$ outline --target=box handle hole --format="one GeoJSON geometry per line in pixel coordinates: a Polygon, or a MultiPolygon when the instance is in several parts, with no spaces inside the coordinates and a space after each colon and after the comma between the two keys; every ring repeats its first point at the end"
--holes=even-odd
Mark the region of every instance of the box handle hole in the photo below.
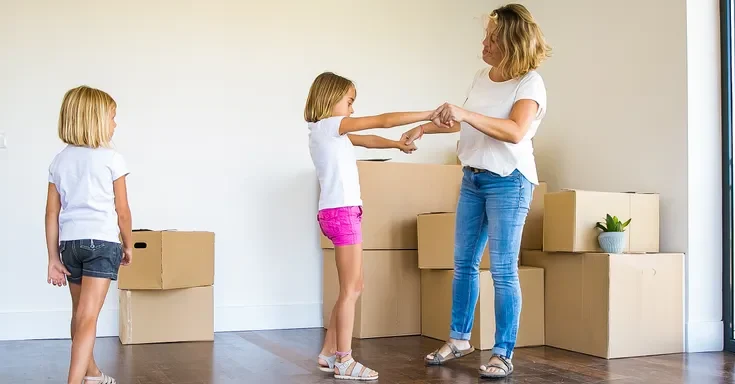
{"type": "Polygon", "coordinates": [[[137,242],[134,244],[134,248],[137,249],[143,249],[147,248],[147,244],[144,242],[137,242]]]}

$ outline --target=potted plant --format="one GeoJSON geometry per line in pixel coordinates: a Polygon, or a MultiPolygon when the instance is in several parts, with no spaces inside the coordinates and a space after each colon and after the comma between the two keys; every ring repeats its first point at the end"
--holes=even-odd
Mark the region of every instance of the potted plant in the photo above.
{"type": "Polygon", "coordinates": [[[622,253],[625,248],[625,235],[624,231],[631,221],[631,218],[624,222],[622,222],[615,216],[608,215],[607,213],[605,222],[598,222],[595,227],[603,231],[598,236],[598,243],[605,253],[622,253]]]}

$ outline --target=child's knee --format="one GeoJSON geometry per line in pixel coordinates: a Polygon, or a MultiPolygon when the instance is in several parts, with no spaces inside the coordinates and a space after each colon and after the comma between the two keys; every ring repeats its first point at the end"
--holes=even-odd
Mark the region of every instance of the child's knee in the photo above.
{"type": "Polygon", "coordinates": [[[89,323],[96,323],[99,313],[93,308],[80,305],[75,312],[72,319],[73,323],[77,326],[83,326],[89,323]]]}
{"type": "Polygon", "coordinates": [[[362,279],[354,283],[346,285],[342,290],[341,294],[345,295],[347,298],[351,298],[355,299],[360,296],[364,288],[364,283],[362,279]]]}

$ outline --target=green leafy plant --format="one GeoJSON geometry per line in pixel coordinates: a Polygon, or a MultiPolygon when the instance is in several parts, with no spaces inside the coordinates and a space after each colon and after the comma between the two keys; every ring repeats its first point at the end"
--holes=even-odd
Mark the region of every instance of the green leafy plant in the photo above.
{"type": "Polygon", "coordinates": [[[595,227],[605,232],[624,232],[626,227],[631,223],[631,218],[624,222],[621,222],[616,216],[612,216],[607,213],[605,222],[598,222],[595,227]]]}

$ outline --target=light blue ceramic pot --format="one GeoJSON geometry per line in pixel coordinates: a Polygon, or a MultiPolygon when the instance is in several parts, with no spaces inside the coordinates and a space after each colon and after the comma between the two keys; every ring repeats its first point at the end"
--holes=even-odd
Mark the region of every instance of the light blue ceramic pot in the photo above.
{"type": "Polygon", "coordinates": [[[602,232],[598,237],[599,244],[603,251],[607,253],[622,253],[625,248],[625,232],[602,232]]]}

